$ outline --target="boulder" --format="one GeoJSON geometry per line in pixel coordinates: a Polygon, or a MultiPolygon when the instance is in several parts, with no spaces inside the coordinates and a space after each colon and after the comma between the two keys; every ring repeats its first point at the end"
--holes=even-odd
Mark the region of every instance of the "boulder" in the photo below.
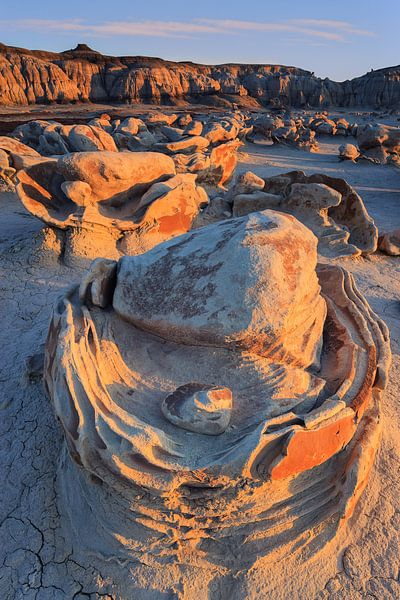
{"type": "Polygon", "coordinates": [[[113,126],[111,122],[111,118],[109,114],[104,114],[99,117],[93,119],[89,121],[88,125],[103,129],[106,132],[111,134],[113,131],[113,126]]]}
{"type": "Polygon", "coordinates": [[[184,131],[184,135],[197,136],[201,136],[203,129],[203,124],[199,121],[193,121],[189,122],[184,131]]]}
{"type": "Polygon", "coordinates": [[[169,126],[162,126],[160,129],[161,134],[169,141],[172,142],[177,142],[181,140],[182,140],[182,136],[184,135],[184,130],[182,129],[177,128],[169,126]]]}
{"type": "Polygon", "coordinates": [[[379,236],[378,245],[378,249],[382,252],[391,256],[400,256],[400,229],[397,229],[390,232],[383,233],[379,236]]]}
{"type": "Polygon", "coordinates": [[[173,124],[177,119],[177,115],[175,114],[168,115],[158,111],[147,116],[145,120],[147,124],[155,127],[165,125],[169,126],[173,124]]]}
{"type": "Polygon", "coordinates": [[[358,148],[355,145],[351,144],[344,144],[339,147],[339,159],[342,160],[349,160],[353,162],[354,162],[360,157],[360,153],[358,148]]]}
{"type": "Polygon", "coordinates": [[[219,121],[215,121],[205,125],[203,131],[203,135],[212,145],[221,144],[233,140],[238,136],[239,130],[238,125],[235,120],[231,119],[223,119],[219,121]]]}
{"type": "Polygon", "coordinates": [[[214,147],[209,155],[210,163],[205,170],[199,173],[199,181],[214,186],[224,187],[230,180],[234,172],[237,165],[238,159],[237,153],[238,149],[243,143],[239,140],[234,140],[214,147]]]}
{"type": "Polygon", "coordinates": [[[71,130],[68,137],[68,141],[72,151],[77,152],[105,151],[117,152],[117,148],[113,139],[112,136],[107,133],[102,129],[97,127],[84,125],[75,125],[71,130]]]}
{"type": "Polygon", "coordinates": [[[133,136],[137,135],[140,130],[146,129],[145,123],[140,119],[134,117],[130,117],[125,119],[121,122],[115,128],[115,133],[122,134],[128,136],[133,136]]]}
{"type": "Polygon", "coordinates": [[[209,145],[209,141],[205,138],[201,136],[190,136],[180,141],[161,144],[156,145],[157,150],[164,151],[173,154],[181,153],[186,154],[193,154],[199,152],[206,149],[209,145]]]}
{"type": "Polygon", "coordinates": [[[400,127],[396,127],[374,123],[369,123],[363,126],[359,126],[357,130],[357,143],[363,155],[382,163],[390,162],[394,156],[397,157],[400,155],[400,127]]]}
{"type": "Polygon", "coordinates": [[[369,215],[361,198],[345,180],[318,174],[307,176],[302,171],[294,171],[282,175],[264,179],[264,187],[262,192],[256,191],[245,194],[236,194],[234,189],[228,193],[228,199],[233,202],[233,212],[243,214],[247,206],[249,211],[257,210],[257,207],[271,208],[293,215],[312,230],[319,240],[318,250],[321,255],[330,258],[345,256],[355,256],[372,253],[377,249],[378,231],[373,220],[369,215]]]}
{"type": "Polygon", "coordinates": [[[266,209],[279,209],[282,197],[259,190],[248,193],[240,193],[235,195],[232,210],[233,217],[241,217],[250,213],[262,211],[266,209]]]}

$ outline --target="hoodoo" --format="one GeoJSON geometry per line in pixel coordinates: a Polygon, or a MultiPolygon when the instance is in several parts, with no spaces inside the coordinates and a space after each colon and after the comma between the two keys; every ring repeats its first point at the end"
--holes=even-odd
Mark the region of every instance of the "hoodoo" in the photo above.
{"type": "Polygon", "coordinates": [[[317,238],[293,216],[267,211],[209,225],[164,243],[142,255],[121,258],[119,262],[97,261],[79,287],[72,289],[56,307],[46,345],[45,386],[63,427],[68,453],[64,457],[59,474],[63,515],[68,517],[68,529],[83,547],[107,557],[157,564],[172,560],[179,564],[239,569],[255,565],[268,555],[273,560],[303,551],[303,559],[321,549],[351,513],[366,482],[379,441],[381,393],[385,386],[390,353],[387,328],[373,312],[355,286],[352,276],[339,266],[317,265],[317,238]]]}

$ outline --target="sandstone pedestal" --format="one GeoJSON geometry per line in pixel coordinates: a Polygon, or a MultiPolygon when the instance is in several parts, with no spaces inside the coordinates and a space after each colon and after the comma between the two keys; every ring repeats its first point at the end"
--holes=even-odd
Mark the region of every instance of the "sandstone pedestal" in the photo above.
{"type": "Polygon", "coordinates": [[[225,574],[300,553],[302,562],[320,550],[335,534],[352,511],[366,483],[379,441],[379,407],[390,355],[387,329],[357,290],[351,275],[338,266],[317,266],[317,241],[314,235],[292,216],[266,211],[208,226],[164,243],[145,254],[122,258],[118,263],[97,261],[78,289],[72,289],[55,308],[46,346],[45,386],[64,431],[68,452],[63,456],[59,476],[61,512],[66,520],[68,534],[77,539],[80,547],[112,560],[141,562],[150,566],[174,564],[177,569],[217,567],[225,574]]]}

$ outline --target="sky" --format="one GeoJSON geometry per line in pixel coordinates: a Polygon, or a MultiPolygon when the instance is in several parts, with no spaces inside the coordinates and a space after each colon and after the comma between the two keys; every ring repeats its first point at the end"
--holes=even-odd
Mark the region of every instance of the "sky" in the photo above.
{"type": "Polygon", "coordinates": [[[32,49],[60,51],[75,47],[77,43],[84,43],[105,54],[155,56],[170,60],[187,60],[208,64],[218,64],[230,62],[251,63],[266,63],[291,65],[314,71],[316,75],[340,81],[363,74],[370,70],[400,64],[400,0],[229,0],[140,0],[16,0],[1,2],[0,21],[0,41],[6,44],[32,49]]]}

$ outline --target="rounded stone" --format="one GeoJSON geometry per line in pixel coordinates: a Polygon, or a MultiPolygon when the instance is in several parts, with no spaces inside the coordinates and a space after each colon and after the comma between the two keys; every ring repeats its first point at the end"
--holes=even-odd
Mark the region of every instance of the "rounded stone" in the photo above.
{"type": "Polygon", "coordinates": [[[227,428],[230,421],[232,410],[232,393],[230,389],[225,387],[194,383],[190,383],[178,387],[175,391],[164,399],[161,406],[165,418],[175,425],[183,429],[206,435],[218,435],[223,433],[227,428]]]}

